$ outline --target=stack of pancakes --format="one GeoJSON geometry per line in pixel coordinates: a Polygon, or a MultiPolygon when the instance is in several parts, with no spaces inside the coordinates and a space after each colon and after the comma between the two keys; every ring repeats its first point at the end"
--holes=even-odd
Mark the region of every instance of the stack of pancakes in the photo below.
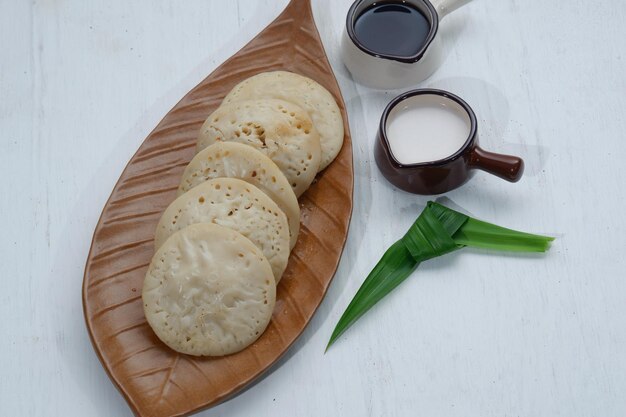
{"type": "Polygon", "coordinates": [[[297,198],[308,189],[317,174],[332,162],[342,147],[344,134],[342,115],[332,95],[314,80],[289,72],[277,71],[258,74],[245,80],[233,88],[216,111],[209,115],[199,132],[196,155],[185,170],[178,191],[178,197],[164,212],[157,227],[155,241],[156,252],[147,272],[142,293],[146,318],[158,337],[173,350],[192,355],[219,356],[240,351],[255,341],[269,324],[276,297],[276,287],[286,267],[290,251],[296,245],[299,229],[300,211],[297,198]]]}

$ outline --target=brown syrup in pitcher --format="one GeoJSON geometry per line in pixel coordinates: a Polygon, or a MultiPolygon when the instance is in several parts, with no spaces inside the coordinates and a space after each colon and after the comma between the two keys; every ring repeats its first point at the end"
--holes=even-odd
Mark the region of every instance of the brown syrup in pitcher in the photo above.
{"type": "Polygon", "coordinates": [[[377,54],[401,57],[410,57],[420,52],[427,40],[431,27],[429,21],[423,13],[415,7],[407,3],[401,1],[397,2],[376,3],[365,10],[357,17],[354,26],[354,31],[357,39],[365,48],[377,54]]]}

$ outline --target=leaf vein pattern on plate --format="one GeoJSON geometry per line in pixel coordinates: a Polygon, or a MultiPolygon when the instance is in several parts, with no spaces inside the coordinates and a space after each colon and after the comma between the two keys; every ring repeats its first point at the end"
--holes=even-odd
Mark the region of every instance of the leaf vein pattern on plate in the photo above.
{"type": "Polygon", "coordinates": [[[123,301],[107,307],[93,314],[92,315],[92,320],[95,320],[108,312],[109,312],[117,308],[141,299],[141,294],[134,296],[129,299],[123,301]]]}
{"type": "Polygon", "coordinates": [[[168,391],[166,391],[171,381],[170,381],[172,374],[176,367],[180,358],[180,354],[175,354],[173,362],[169,367],[169,369],[163,382],[158,394],[157,399],[159,402],[163,401],[168,399],[163,395],[168,391]]]}

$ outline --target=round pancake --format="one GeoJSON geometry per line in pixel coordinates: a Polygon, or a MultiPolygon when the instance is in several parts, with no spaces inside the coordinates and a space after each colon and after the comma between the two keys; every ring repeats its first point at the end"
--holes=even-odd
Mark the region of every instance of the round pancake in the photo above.
{"type": "Polygon", "coordinates": [[[289,223],[290,243],[290,250],[294,247],[297,240],[300,223],[300,209],[296,196],[284,175],[277,166],[266,156],[255,148],[235,142],[217,142],[204,149],[195,156],[185,169],[178,191],[178,196],[207,180],[222,177],[239,178],[257,187],[271,198],[285,214],[289,223]]]}
{"type": "Polygon", "coordinates": [[[320,145],[319,136],[306,112],[294,104],[279,100],[261,99],[244,101],[228,104],[224,104],[208,117],[200,130],[197,146],[198,152],[216,142],[234,141],[255,147],[270,158],[279,168],[288,180],[296,196],[300,196],[311,184],[318,170],[320,161],[320,145]]]}
{"type": "Polygon", "coordinates": [[[154,247],[159,248],[170,235],[192,224],[201,223],[212,223],[227,227],[240,233],[250,240],[260,249],[271,265],[276,282],[279,281],[287,265],[289,253],[289,236],[286,216],[269,197],[256,187],[242,180],[233,178],[217,178],[205,182],[183,194],[170,204],[164,212],[157,226],[154,247]]]}
{"type": "Polygon", "coordinates": [[[311,79],[294,73],[283,71],[275,71],[261,73],[251,77],[236,85],[224,99],[224,103],[228,103],[245,100],[264,98],[271,98],[280,99],[297,104],[309,114],[320,136],[321,156],[320,171],[327,167],[337,156],[342,147],[344,135],[344,127],[341,112],[333,96],[322,86],[311,79]]]}
{"type": "Polygon", "coordinates": [[[237,232],[221,226],[209,224],[195,224],[175,233],[156,251],[145,277],[142,294],[145,315],[149,324],[160,339],[171,348],[182,353],[199,356],[221,356],[240,351],[254,342],[263,332],[269,323],[275,303],[275,284],[270,265],[261,252],[252,242],[237,232]]]}

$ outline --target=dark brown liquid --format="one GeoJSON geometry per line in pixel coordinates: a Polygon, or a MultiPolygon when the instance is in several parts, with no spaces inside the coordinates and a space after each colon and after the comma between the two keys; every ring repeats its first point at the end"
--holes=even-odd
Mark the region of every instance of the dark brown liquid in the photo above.
{"type": "Polygon", "coordinates": [[[356,37],[363,46],[371,51],[383,55],[391,55],[401,57],[410,57],[417,54],[423,47],[427,40],[431,28],[428,20],[421,11],[411,5],[401,2],[389,3],[375,4],[367,9],[357,17],[354,27],[356,37]]]}

